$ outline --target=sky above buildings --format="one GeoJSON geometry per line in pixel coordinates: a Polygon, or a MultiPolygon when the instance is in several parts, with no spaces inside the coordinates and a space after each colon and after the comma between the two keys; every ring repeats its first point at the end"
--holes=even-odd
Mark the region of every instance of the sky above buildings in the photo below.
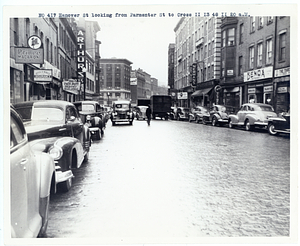
{"type": "Polygon", "coordinates": [[[170,43],[175,43],[175,34],[174,29],[180,18],[147,18],[101,18],[98,22],[100,26],[101,30],[98,34],[97,39],[101,41],[100,52],[101,58],[110,58],[114,57],[119,58],[125,58],[132,62],[132,69],[140,68],[158,80],[159,85],[163,85],[167,86],[168,76],[168,48],[170,43]]]}

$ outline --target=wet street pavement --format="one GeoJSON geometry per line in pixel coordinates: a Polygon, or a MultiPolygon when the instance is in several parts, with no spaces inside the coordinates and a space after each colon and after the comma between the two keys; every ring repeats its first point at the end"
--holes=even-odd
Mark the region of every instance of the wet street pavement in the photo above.
{"type": "Polygon", "coordinates": [[[125,125],[110,126],[112,122],[108,122],[104,137],[100,141],[92,143],[89,161],[83,164],[80,169],[74,170],[73,188],[67,193],[59,193],[51,196],[47,238],[122,238],[136,237],[141,238],[182,238],[205,237],[275,237],[290,236],[290,138],[282,136],[270,136],[267,132],[261,131],[248,132],[240,129],[232,129],[186,122],[154,120],[149,127],[145,121],[134,121],[133,126],[125,125]]]}

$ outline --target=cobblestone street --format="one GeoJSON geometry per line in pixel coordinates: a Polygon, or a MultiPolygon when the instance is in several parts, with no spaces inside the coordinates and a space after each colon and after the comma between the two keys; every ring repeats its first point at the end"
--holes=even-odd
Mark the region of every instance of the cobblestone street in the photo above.
{"type": "Polygon", "coordinates": [[[153,120],[149,128],[145,121],[135,121],[133,126],[121,125],[112,127],[109,121],[103,140],[92,144],[89,161],[79,169],[74,171],[75,177],[72,189],[67,193],[54,195],[51,200],[50,220],[47,233],[49,238],[126,238],[130,237],[147,238],[181,238],[216,237],[276,237],[289,236],[290,230],[290,138],[282,136],[274,137],[263,131],[248,132],[240,129],[232,129],[185,122],[153,120]]]}

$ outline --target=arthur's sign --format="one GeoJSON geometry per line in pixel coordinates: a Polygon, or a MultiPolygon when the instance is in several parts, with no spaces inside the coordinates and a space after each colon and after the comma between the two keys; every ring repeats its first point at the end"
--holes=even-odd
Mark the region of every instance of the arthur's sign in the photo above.
{"type": "Polygon", "coordinates": [[[85,48],[85,34],[83,30],[79,30],[77,34],[77,77],[79,82],[84,83],[84,81],[86,74],[85,75],[86,70],[85,65],[86,67],[85,48]]]}

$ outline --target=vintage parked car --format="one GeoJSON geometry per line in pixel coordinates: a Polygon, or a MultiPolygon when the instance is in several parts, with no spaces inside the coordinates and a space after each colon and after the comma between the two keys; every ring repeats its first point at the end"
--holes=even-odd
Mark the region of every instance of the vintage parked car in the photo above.
{"type": "Polygon", "coordinates": [[[47,153],[55,152],[55,156],[56,174],[58,187],[61,191],[66,192],[71,188],[73,175],[72,169],[80,167],[84,160],[88,160],[90,145],[91,145],[89,128],[85,125],[83,123],[75,106],[71,103],[65,101],[53,100],[47,100],[45,101],[33,101],[14,104],[16,109],[26,122],[24,124],[27,132],[29,141],[32,141],[36,139],[43,139],[43,149],[40,150],[47,153]]]}
{"type": "Polygon", "coordinates": [[[211,107],[209,111],[209,115],[204,115],[202,120],[203,124],[211,123],[213,125],[211,126],[223,125],[227,123],[228,123],[228,114],[225,106],[221,105],[215,105],[211,107]]]}
{"type": "Polygon", "coordinates": [[[136,116],[135,116],[137,120],[146,120],[147,116],[146,115],[146,111],[148,107],[146,106],[136,106],[135,108],[136,116]]]}
{"type": "Polygon", "coordinates": [[[104,133],[104,129],[106,125],[106,120],[104,112],[104,108],[96,101],[78,101],[73,103],[77,109],[80,115],[82,122],[88,126],[91,133],[91,136],[93,140],[100,140],[104,133]]]}
{"type": "Polygon", "coordinates": [[[246,103],[241,106],[241,107],[237,114],[230,114],[228,124],[231,129],[235,126],[244,126],[247,131],[252,130],[256,127],[260,128],[264,128],[266,129],[268,125],[268,119],[277,115],[274,111],[273,107],[271,105],[259,103],[246,103]]]}
{"type": "Polygon", "coordinates": [[[111,121],[113,126],[117,125],[115,124],[117,123],[121,123],[128,122],[130,126],[131,125],[133,124],[134,116],[130,101],[122,100],[118,101],[114,101],[113,103],[113,107],[111,115],[111,121]]]}
{"type": "Polygon", "coordinates": [[[191,109],[191,111],[189,115],[189,122],[195,121],[197,123],[203,122],[203,117],[205,116],[209,116],[209,113],[207,108],[203,106],[196,106],[196,107],[191,109]]]}
{"type": "MultiPolygon", "coordinates": [[[[10,109],[10,177],[11,211],[10,215],[11,221],[11,237],[16,238],[25,238],[43,236],[46,231],[48,223],[48,214],[50,193],[56,193],[56,184],[55,165],[52,155],[55,155],[56,150],[49,151],[50,154],[42,152],[43,145],[43,141],[38,139],[29,143],[27,134],[21,118],[12,106],[10,109]]],[[[53,148],[59,148],[53,145],[53,148]]]]}
{"type": "Polygon", "coordinates": [[[189,120],[189,115],[190,111],[189,108],[179,107],[178,107],[176,111],[176,119],[180,121],[181,120],[189,120]]]}
{"type": "Polygon", "coordinates": [[[290,111],[288,112],[280,113],[278,117],[272,117],[268,119],[268,132],[272,135],[276,135],[279,133],[285,133],[290,134],[290,111]]]}
{"type": "Polygon", "coordinates": [[[177,117],[175,117],[176,108],[175,107],[171,107],[171,111],[169,112],[168,113],[168,118],[172,120],[173,120],[177,117]]]}

